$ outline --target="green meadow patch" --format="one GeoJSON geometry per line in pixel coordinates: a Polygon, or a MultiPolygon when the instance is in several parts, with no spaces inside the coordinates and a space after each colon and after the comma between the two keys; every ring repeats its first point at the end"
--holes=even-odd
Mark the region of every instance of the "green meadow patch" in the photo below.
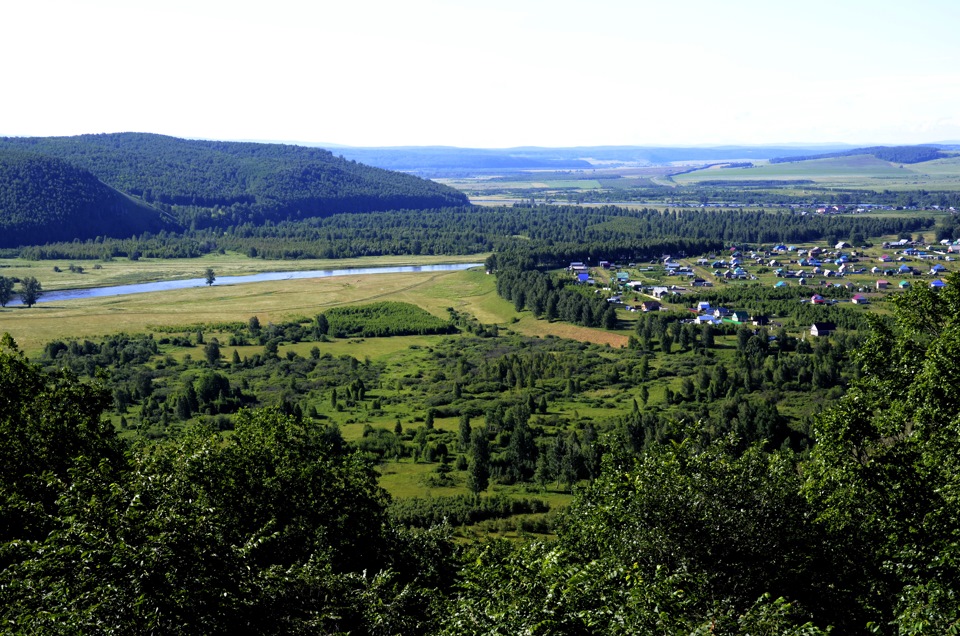
{"type": "Polygon", "coordinates": [[[399,335],[423,335],[449,333],[456,331],[455,326],[449,321],[445,321],[414,305],[407,303],[387,301],[365,305],[334,307],[323,313],[329,324],[329,332],[337,337],[383,337],[399,335]]]}

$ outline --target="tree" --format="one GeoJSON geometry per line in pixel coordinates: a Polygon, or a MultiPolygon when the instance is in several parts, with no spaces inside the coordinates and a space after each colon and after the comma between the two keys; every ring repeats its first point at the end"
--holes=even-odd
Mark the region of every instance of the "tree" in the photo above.
{"type": "Polygon", "coordinates": [[[38,300],[41,295],[42,287],[39,281],[33,277],[27,277],[21,280],[21,285],[20,296],[23,303],[26,307],[32,307],[38,300]]]}
{"type": "MultiPolygon", "coordinates": [[[[608,455],[595,482],[577,494],[558,522],[556,541],[530,541],[517,545],[506,542],[479,545],[467,560],[443,633],[535,633],[546,624],[552,633],[655,634],[757,634],[824,635],[817,625],[851,626],[843,617],[845,597],[825,584],[824,576],[836,576],[833,566],[852,575],[851,560],[842,558],[842,542],[824,542],[818,530],[805,523],[809,510],[800,494],[796,457],[785,454],[767,455],[755,447],[742,454],[729,439],[701,448],[690,440],[698,434],[693,429],[685,442],[654,445],[637,459],[608,455]]],[[[550,472],[541,463],[537,479],[544,482],[550,472]]]]}
{"type": "MultiPolygon", "coordinates": [[[[377,474],[360,455],[345,451],[332,429],[270,411],[244,412],[237,417],[235,434],[225,437],[207,427],[193,427],[177,440],[158,443],[129,456],[129,465],[118,473],[106,474],[84,459],[70,475],[70,488],[59,497],[50,528],[36,541],[17,536],[16,549],[4,551],[4,567],[0,572],[0,612],[5,623],[28,633],[84,633],[90,629],[112,633],[379,633],[430,633],[428,608],[433,599],[432,589],[451,585],[439,564],[449,559],[449,546],[439,533],[407,533],[392,526],[386,513],[387,495],[377,484],[377,474]],[[402,618],[388,616],[393,610],[408,615],[402,618]]],[[[56,476],[52,471],[41,480],[47,489],[56,476]]],[[[66,452],[94,450],[69,447],[66,452]]]]}
{"type": "Polygon", "coordinates": [[[484,427],[473,431],[471,442],[471,454],[472,458],[468,468],[467,487],[475,496],[487,489],[489,482],[489,464],[490,454],[486,428],[484,427]]]}
{"type": "Polygon", "coordinates": [[[0,307],[4,307],[13,299],[14,291],[14,283],[13,279],[0,276],[0,307]]]}
{"type": "MultiPolygon", "coordinates": [[[[209,366],[214,368],[218,367],[221,357],[221,353],[219,343],[217,339],[213,338],[204,346],[204,354],[209,366]]],[[[236,349],[234,352],[236,356],[236,349]]]]}
{"type": "Polygon", "coordinates": [[[956,559],[960,495],[960,372],[952,362],[960,352],[960,273],[949,276],[948,286],[939,292],[920,285],[894,299],[894,324],[872,319],[872,335],[858,350],[862,375],[839,402],[816,421],[814,432],[815,442],[803,492],[816,511],[818,522],[834,535],[848,539],[851,556],[856,559],[865,585],[855,601],[869,620],[879,625],[894,624],[903,633],[951,633],[960,622],[960,608],[955,599],[960,586],[960,561],[956,559]]]}
{"type": "Polygon", "coordinates": [[[318,335],[327,335],[329,331],[329,323],[327,317],[323,314],[318,314],[316,317],[316,331],[318,335]]]}
{"type": "Polygon", "coordinates": [[[463,451],[467,450],[470,445],[472,437],[472,428],[470,422],[470,417],[468,413],[464,412],[460,415],[458,431],[458,436],[459,448],[463,451]]]}
{"type": "Polygon", "coordinates": [[[212,286],[216,280],[215,271],[211,268],[207,268],[205,272],[205,281],[208,286],[212,286]]]}

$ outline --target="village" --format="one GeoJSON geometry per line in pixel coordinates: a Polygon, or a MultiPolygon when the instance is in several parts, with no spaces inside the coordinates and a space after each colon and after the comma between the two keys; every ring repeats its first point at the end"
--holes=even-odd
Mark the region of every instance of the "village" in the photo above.
{"type": "MultiPolygon", "coordinates": [[[[702,325],[747,325],[755,327],[782,326],[775,321],[776,316],[754,315],[743,309],[712,305],[707,301],[693,301],[688,298],[706,289],[742,284],[768,286],[778,289],[794,286],[809,288],[810,295],[795,295],[796,302],[822,306],[843,303],[864,306],[916,285],[926,285],[934,289],[944,288],[947,273],[960,270],[955,264],[960,258],[960,241],[943,241],[929,246],[923,241],[905,238],[857,248],[843,240],[832,246],[775,244],[768,247],[731,246],[725,254],[711,254],[692,257],[684,254],[663,256],[647,263],[629,263],[623,266],[609,260],[600,260],[595,264],[572,261],[566,269],[576,284],[595,288],[594,294],[605,294],[608,302],[627,315],[638,312],[687,311],[692,316],[684,321],[702,325]]],[[[828,336],[838,329],[833,322],[810,322],[809,333],[812,337],[828,336]]]]}

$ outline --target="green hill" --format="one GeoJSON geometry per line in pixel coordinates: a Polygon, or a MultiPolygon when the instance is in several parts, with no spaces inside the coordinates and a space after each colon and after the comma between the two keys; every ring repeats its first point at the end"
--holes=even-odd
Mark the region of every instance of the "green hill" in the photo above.
{"type": "Polygon", "coordinates": [[[816,159],[823,159],[864,155],[870,155],[882,161],[905,164],[920,163],[942,158],[946,156],[937,146],[927,145],[917,146],[879,146],[853,149],[840,152],[773,158],[769,163],[781,163],[798,162],[816,159]]]}
{"type": "Polygon", "coordinates": [[[453,189],[420,178],[367,166],[335,156],[326,150],[290,145],[190,140],[146,133],[120,133],[69,137],[23,138],[0,138],[0,150],[18,150],[60,159],[89,171],[106,184],[158,206],[174,215],[183,226],[212,227],[329,215],[342,212],[363,212],[396,209],[425,209],[468,204],[465,196],[453,189]]]}
{"type": "Polygon", "coordinates": [[[157,210],[106,185],[89,172],[58,159],[25,153],[0,150],[0,247],[15,247],[20,245],[93,238],[97,236],[125,237],[149,231],[153,232],[175,228],[176,224],[157,210]]]}

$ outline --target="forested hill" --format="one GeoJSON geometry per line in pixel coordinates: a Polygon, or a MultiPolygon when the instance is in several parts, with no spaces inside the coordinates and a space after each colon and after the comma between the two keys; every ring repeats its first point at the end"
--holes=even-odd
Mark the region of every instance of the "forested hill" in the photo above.
{"type": "Polygon", "coordinates": [[[895,163],[908,164],[918,163],[942,158],[946,156],[938,146],[926,145],[918,146],[882,146],[861,148],[840,152],[798,156],[783,157],[771,159],[769,163],[781,163],[862,155],[871,155],[881,160],[895,163]]]}
{"type": "Polygon", "coordinates": [[[66,137],[26,138],[0,138],[0,150],[18,150],[60,159],[89,171],[104,183],[171,212],[185,226],[203,227],[232,225],[237,223],[320,216],[343,212],[363,212],[396,209],[423,209],[467,204],[466,197],[454,189],[408,175],[371,167],[337,157],[326,150],[289,145],[189,140],[146,133],[120,133],[66,137]]]}
{"type": "Polygon", "coordinates": [[[89,172],[61,160],[22,152],[0,150],[0,247],[14,247],[24,244],[91,239],[97,236],[123,237],[173,228],[177,225],[157,210],[106,185],[89,172]]]}

